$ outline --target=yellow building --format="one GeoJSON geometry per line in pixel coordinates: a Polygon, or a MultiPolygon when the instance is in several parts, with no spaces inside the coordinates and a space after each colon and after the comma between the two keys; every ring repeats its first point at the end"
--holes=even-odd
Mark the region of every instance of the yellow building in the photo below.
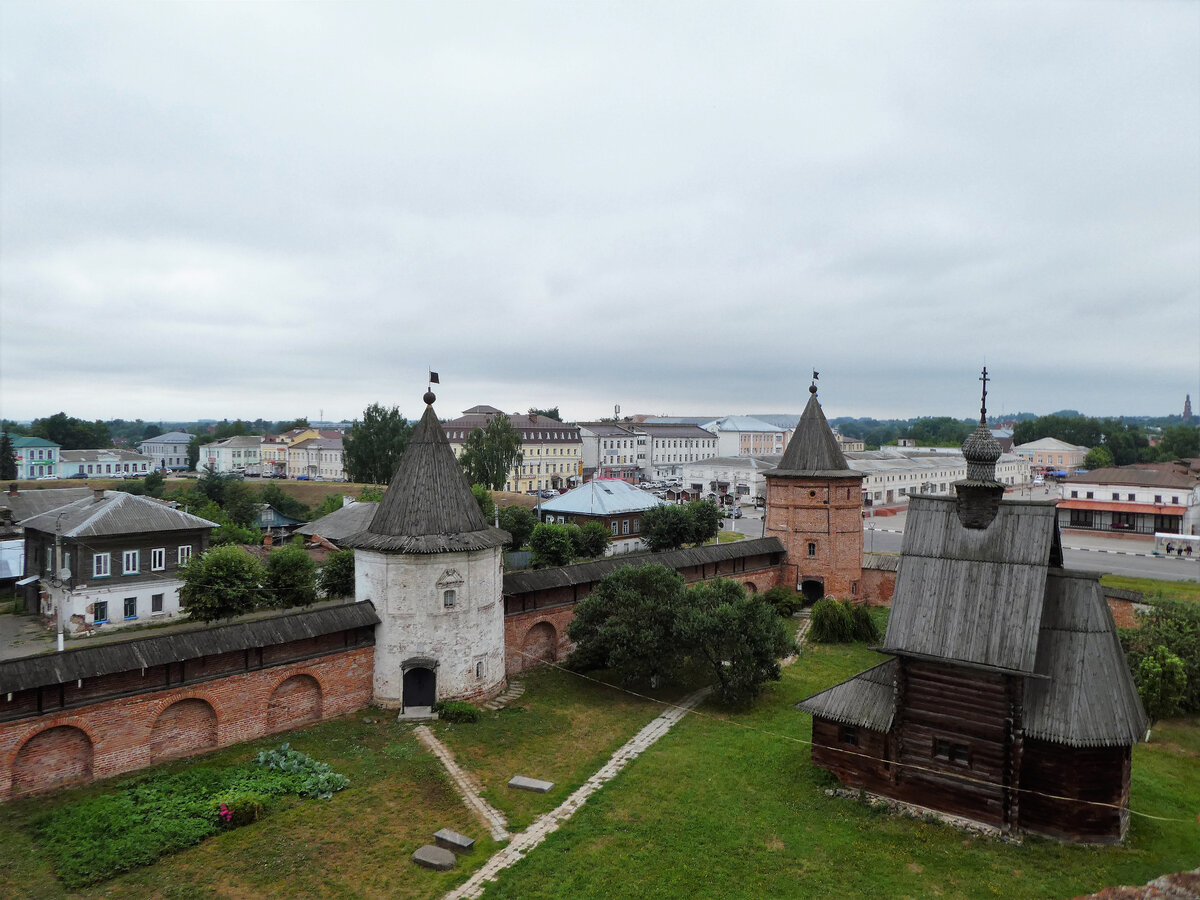
{"type": "Polygon", "coordinates": [[[582,462],[583,444],[578,427],[543,416],[517,413],[508,414],[491,406],[479,405],[465,411],[460,417],[442,424],[456,457],[460,457],[467,437],[476,428],[485,428],[489,420],[498,415],[506,416],[511,424],[522,436],[521,459],[509,472],[504,487],[505,491],[526,492],[549,489],[564,490],[579,484],[582,479],[582,462]]]}

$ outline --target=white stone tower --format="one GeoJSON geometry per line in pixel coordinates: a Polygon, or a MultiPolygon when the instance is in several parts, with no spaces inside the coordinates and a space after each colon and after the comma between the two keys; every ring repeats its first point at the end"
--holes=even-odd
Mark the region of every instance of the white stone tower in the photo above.
{"type": "Polygon", "coordinates": [[[374,669],[374,701],[381,706],[412,712],[446,699],[479,700],[496,694],[505,688],[504,617],[502,590],[503,551],[510,535],[487,524],[433,410],[434,395],[431,390],[424,395],[426,407],[369,528],[342,541],[344,546],[355,548],[355,594],[358,601],[370,600],[378,612],[374,669]]]}

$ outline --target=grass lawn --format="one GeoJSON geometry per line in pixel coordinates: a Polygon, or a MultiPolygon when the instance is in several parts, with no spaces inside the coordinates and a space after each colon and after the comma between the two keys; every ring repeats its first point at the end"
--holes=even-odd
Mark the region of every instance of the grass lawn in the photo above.
{"type": "Polygon", "coordinates": [[[796,701],[881,659],[863,648],[834,649],[812,647],[748,712],[729,714],[710,706],[687,718],[584,807],[569,823],[487,890],[484,898],[683,898],[952,897],[1074,897],[1108,885],[1141,883],[1161,874],[1195,867],[1200,858],[1200,721],[1160,723],[1153,743],[1135,748],[1132,799],[1133,809],[1186,821],[1166,823],[1134,817],[1127,848],[1076,847],[1031,837],[1018,846],[871,809],[854,802],[824,795],[834,778],[809,764],[810,718],[792,709],[796,701]]]}
{"type": "Polygon", "coordinates": [[[1148,597],[1157,594],[1169,599],[1200,602],[1200,583],[1193,581],[1169,581],[1113,575],[1109,574],[1101,578],[1101,584],[1113,587],[1139,591],[1148,597]]]}
{"type": "MultiPolygon", "coordinates": [[[[1200,720],[1158,724],[1152,744],[1134,749],[1133,809],[1186,822],[1157,822],[1134,817],[1127,848],[1070,847],[1034,838],[1019,847],[874,810],[824,794],[834,779],[809,764],[810,719],[792,708],[797,700],[869,666],[880,657],[861,647],[811,647],[750,709],[732,712],[710,705],[689,716],[589,801],[573,819],[487,890],[487,898],[591,898],[1012,897],[1071,897],[1109,885],[1143,882],[1160,874],[1195,867],[1200,856],[1200,720]]],[[[56,879],[35,837],[34,820],[46,808],[117,788],[137,775],[0,807],[0,897],[110,897],[114,898],[307,897],[436,898],[464,879],[498,848],[453,793],[440,766],[387,711],[368,710],[358,715],[164,767],[169,769],[243,761],[284,740],[351,778],[351,787],[326,802],[287,798],[263,821],[224,833],[149,866],[68,896],[56,879]],[[438,873],[414,867],[408,856],[443,826],[477,837],[476,848],[450,873],[438,873]]],[[[435,724],[434,729],[517,831],[559,803],[663,707],[658,704],[548,668],[524,675],[527,690],[516,706],[471,725],[435,724]],[[556,782],[547,796],[510,791],[505,784],[516,773],[556,782]]]]}

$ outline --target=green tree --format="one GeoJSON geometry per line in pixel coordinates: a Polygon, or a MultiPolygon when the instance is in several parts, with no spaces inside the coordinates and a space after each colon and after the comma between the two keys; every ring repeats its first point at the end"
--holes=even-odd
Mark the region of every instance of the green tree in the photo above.
{"type": "Polygon", "coordinates": [[[259,562],[239,547],[229,546],[214,547],[201,556],[192,558],[181,570],[183,584],[180,590],[180,600],[190,619],[208,622],[243,614],[261,605],[265,596],[262,586],[264,572],[259,562]]]}
{"type": "Polygon", "coordinates": [[[321,568],[318,577],[318,586],[323,596],[331,598],[353,597],[355,590],[355,560],[354,551],[348,549],[330,553],[321,568]]]}
{"type": "MultiPolygon", "coordinates": [[[[258,500],[269,505],[286,516],[299,519],[308,519],[312,512],[307,505],[286,492],[277,483],[271,482],[262,487],[259,492],[258,500]]],[[[340,506],[340,494],[338,502],[340,506]]]]}
{"type": "Polygon", "coordinates": [[[600,523],[593,520],[575,528],[571,533],[576,558],[597,558],[604,555],[609,546],[610,540],[610,531],[600,523]]]}
{"type": "Polygon", "coordinates": [[[267,558],[265,582],[271,605],[284,608],[309,605],[316,601],[316,566],[311,556],[301,547],[292,545],[271,552],[267,558]]]}
{"type": "Polygon", "coordinates": [[[0,436],[0,480],[8,481],[17,478],[17,463],[15,450],[9,432],[2,432],[0,436]]]}
{"type": "Polygon", "coordinates": [[[783,623],[771,605],[758,595],[748,595],[741,585],[726,579],[714,579],[694,586],[686,591],[676,626],[677,640],[695,660],[703,662],[716,678],[718,696],[726,702],[745,703],[757,696],[764,682],[780,679],[780,659],[793,647],[783,623]]]}
{"type": "Polygon", "coordinates": [[[355,420],[344,440],[344,467],[351,481],[379,484],[389,483],[408,444],[413,427],[395,406],[387,410],[378,403],[373,403],[364,410],[362,422],[355,420]]]}
{"type": "Polygon", "coordinates": [[[325,496],[323,501],[306,516],[311,521],[315,521],[343,507],[344,503],[344,499],[342,494],[338,493],[325,496]]]}
{"type": "Polygon", "coordinates": [[[243,481],[238,479],[225,479],[226,483],[223,488],[221,504],[231,522],[242,527],[249,527],[256,522],[259,512],[259,502],[255,492],[243,481]]]}
{"type": "Polygon", "coordinates": [[[1200,427],[1181,424],[1167,427],[1163,429],[1161,442],[1158,448],[1160,458],[1164,460],[1185,459],[1200,457],[1200,427]]]}
{"type": "Polygon", "coordinates": [[[1194,714],[1200,712],[1200,604],[1168,599],[1158,596],[1150,596],[1145,599],[1152,609],[1141,617],[1141,624],[1135,628],[1121,630],[1120,635],[1131,671],[1136,673],[1143,659],[1154,654],[1161,644],[1183,662],[1185,677],[1185,685],[1181,708],[1185,713],[1194,714]]]}
{"type": "Polygon", "coordinates": [[[186,453],[186,460],[188,469],[193,471],[197,469],[201,447],[206,443],[210,442],[207,437],[203,435],[196,434],[191,436],[188,445],[186,453]]]}
{"type": "Polygon", "coordinates": [[[1091,470],[1110,467],[1115,464],[1112,453],[1106,446],[1101,445],[1091,448],[1085,456],[1083,463],[1084,468],[1091,470]]]}
{"type": "Polygon", "coordinates": [[[536,515],[529,509],[519,506],[508,506],[500,509],[500,528],[508,532],[512,536],[508,549],[519,550],[528,542],[537,524],[536,515]]]}
{"type": "Polygon", "coordinates": [[[521,435],[505,415],[497,415],[489,419],[485,428],[476,428],[465,439],[459,461],[466,473],[469,481],[485,485],[493,490],[502,490],[512,467],[521,463],[521,435]]]}
{"type": "Polygon", "coordinates": [[[561,422],[562,418],[558,406],[545,409],[531,408],[527,411],[529,415],[540,415],[561,422]]]}
{"type": "Polygon", "coordinates": [[[108,448],[112,446],[111,436],[107,425],[99,421],[89,423],[74,417],[68,417],[63,411],[43,419],[35,419],[30,425],[30,434],[56,443],[64,450],[108,448]]]}
{"type": "Polygon", "coordinates": [[[159,471],[155,470],[147,474],[144,480],[145,493],[156,498],[162,498],[165,485],[165,476],[159,471]]]}
{"type": "Polygon", "coordinates": [[[1165,646],[1159,645],[1152,654],[1143,657],[1134,672],[1134,678],[1143,706],[1150,721],[1150,728],[1161,719],[1171,717],[1180,711],[1187,684],[1183,661],[1165,646]]]}
{"type": "Polygon", "coordinates": [[[694,518],[685,506],[674,504],[664,504],[645,511],[642,515],[641,523],[642,535],[651,551],[658,552],[680,548],[686,543],[691,542],[696,531],[694,518]]]}
{"type": "Polygon", "coordinates": [[[532,554],[532,562],[535,567],[550,567],[567,565],[573,560],[574,547],[567,526],[548,523],[539,523],[533,530],[529,543],[532,554]]]}
{"type": "Polygon", "coordinates": [[[495,504],[491,494],[487,487],[477,483],[472,485],[472,492],[479,507],[486,521],[492,523],[495,517],[495,504]]]}
{"type": "Polygon", "coordinates": [[[685,506],[691,525],[688,541],[695,544],[701,544],[716,538],[721,528],[721,512],[716,503],[709,501],[692,501],[685,506]]]}
{"type": "Polygon", "coordinates": [[[576,605],[575,614],[567,629],[568,636],[576,645],[567,663],[580,671],[608,668],[616,669],[623,684],[649,683],[656,686],[661,679],[675,677],[684,659],[684,652],[677,638],[677,622],[684,599],[684,580],[678,572],[656,564],[624,567],[604,577],[587,596],[576,605]]]}
{"type": "Polygon", "coordinates": [[[916,419],[908,428],[906,436],[914,439],[919,445],[930,446],[959,447],[964,442],[975,426],[973,422],[964,421],[948,417],[929,417],[916,419]]]}
{"type": "Polygon", "coordinates": [[[201,476],[197,482],[197,488],[201,494],[219,505],[223,504],[224,494],[229,480],[215,470],[214,466],[208,464],[203,468],[201,476]]]}

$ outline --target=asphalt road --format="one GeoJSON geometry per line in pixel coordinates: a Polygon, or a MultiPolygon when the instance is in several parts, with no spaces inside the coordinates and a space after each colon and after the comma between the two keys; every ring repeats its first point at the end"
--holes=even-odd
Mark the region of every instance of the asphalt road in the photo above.
{"type": "MultiPolygon", "coordinates": [[[[1065,566],[1078,570],[1175,581],[1200,580],[1200,558],[1182,559],[1152,556],[1152,540],[1113,538],[1068,531],[1063,537],[1065,566]]],[[[900,553],[906,514],[899,515],[869,519],[864,522],[864,550],[869,552],[900,553]]],[[[724,519],[725,528],[756,538],[762,535],[762,511],[746,509],[742,519],[724,519]]],[[[1046,493],[1033,499],[1046,499],[1046,493]]],[[[1021,499],[1027,498],[1025,492],[1020,493],[1021,499]]]]}

